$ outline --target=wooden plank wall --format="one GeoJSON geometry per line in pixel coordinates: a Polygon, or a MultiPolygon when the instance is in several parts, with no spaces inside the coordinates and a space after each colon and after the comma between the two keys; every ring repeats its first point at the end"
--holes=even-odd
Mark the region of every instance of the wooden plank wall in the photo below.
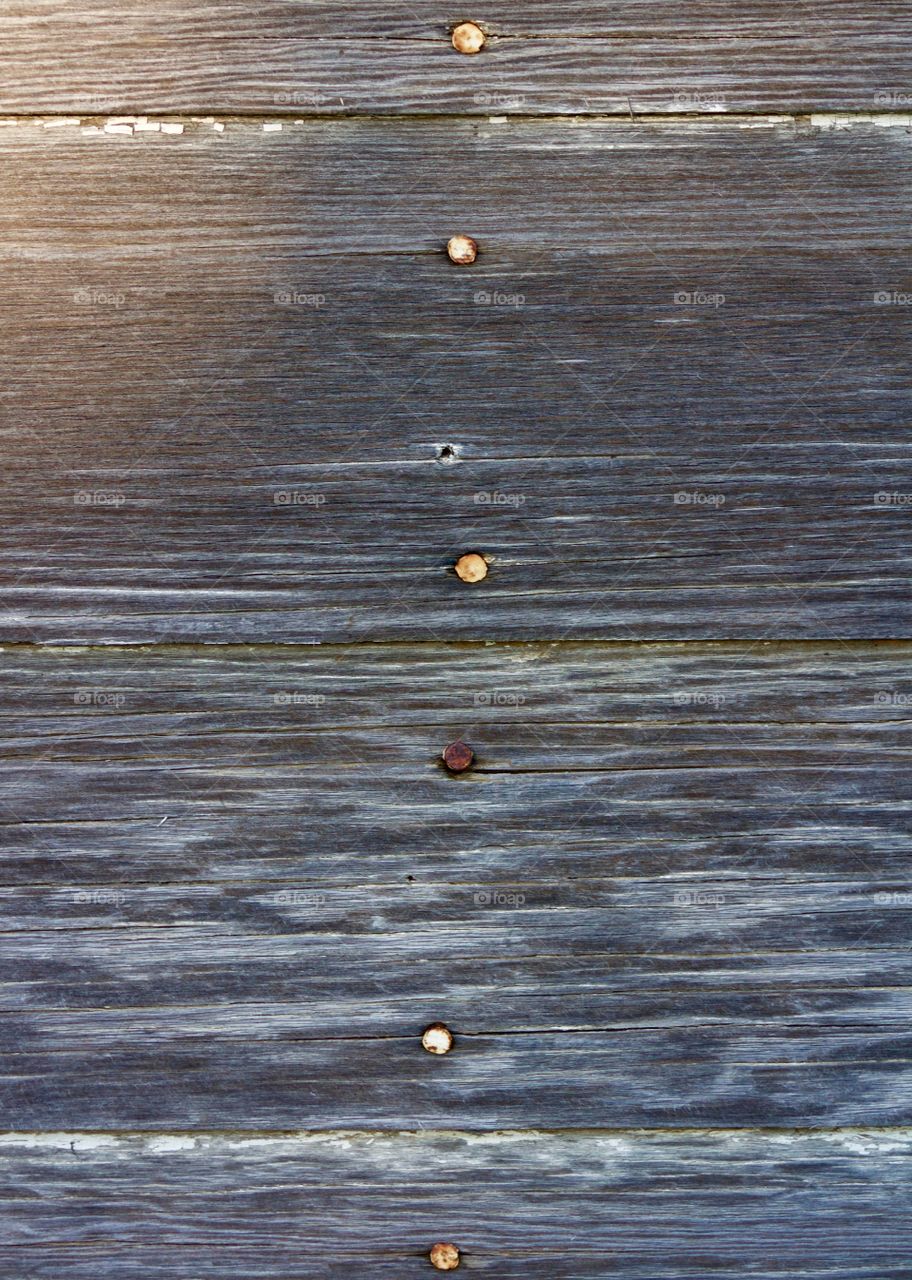
{"type": "Polygon", "coordinates": [[[375,10],[348,2],[18,0],[0,13],[2,555],[0,559],[0,1017],[0,1276],[16,1280],[199,1280],[431,1275],[431,1245],[453,1241],[465,1272],[537,1280],[897,1280],[910,1275],[909,1148],[912,1140],[909,507],[912,131],[908,5],[747,3],[503,5],[468,16],[427,0],[375,10]],[[469,16],[487,33],[483,53],[457,54],[449,34],[469,16]],[[444,249],[456,232],[478,239],[478,260],[457,268],[444,249]],[[468,772],[448,772],[440,752],[460,738],[476,753],[468,772]],[[435,1021],[452,1029],[452,1052],[426,1054],[421,1033],[435,1021]],[[486,557],[487,577],[470,586],[453,569],[466,551],[486,557]]]}

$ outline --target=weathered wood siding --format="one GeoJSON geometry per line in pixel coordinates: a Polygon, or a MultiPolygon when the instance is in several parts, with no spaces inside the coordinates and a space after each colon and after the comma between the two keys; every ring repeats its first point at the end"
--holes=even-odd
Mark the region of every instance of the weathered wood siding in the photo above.
{"type": "Polygon", "coordinates": [[[909,1150],[912,1139],[910,432],[912,20],[907,4],[531,3],[455,13],[430,0],[372,9],[346,1],[15,0],[0,11],[0,444],[0,1171],[0,1277],[16,1280],[294,1280],[428,1276],[435,1241],[458,1244],[464,1272],[511,1280],[905,1280],[911,1273],[909,1150]],[[450,47],[451,27],[470,17],[485,27],[485,52],[464,58],[450,47]],[[444,252],[454,232],[478,238],[478,261],[457,269],[444,252]],[[469,587],[452,570],[461,553],[485,554],[488,578],[469,587]],[[448,1056],[423,1052],[422,1030],[442,1020],[456,1037],[448,1056]],[[451,775],[440,751],[459,738],[475,749],[472,769],[451,775]]]}

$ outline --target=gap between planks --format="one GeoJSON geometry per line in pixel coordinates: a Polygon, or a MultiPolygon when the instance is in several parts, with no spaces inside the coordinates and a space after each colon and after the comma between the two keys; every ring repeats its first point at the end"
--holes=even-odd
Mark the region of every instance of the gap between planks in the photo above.
{"type": "Polygon", "coordinates": [[[400,113],[343,109],[333,114],[297,110],[261,112],[235,111],[213,115],[153,111],[149,113],[127,112],[113,115],[60,111],[10,112],[0,116],[0,127],[27,126],[52,128],[71,127],[97,130],[100,135],[127,136],[122,132],[114,133],[114,127],[138,124],[135,132],[181,132],[191,124],[221,129],[231,125],[280,126],[317,123],[329,126],[342,122],[375,120],[387,127],[391,121],[404,125],[433,123],[451,125],[455,122],[486,124],[494,122],[540,126],[556,122],[581,127],[598,122],[636,128],[651,125],[701,127],[727,125],[741,129],[789,124],[826,130],[850,128],[860,124],[905,128],[912,128],[912,112],[900,110],[829,112],[649,112],[630,108],[616,112],[554,113],[537,114],[506,110],[484,114],[433,111],[400,113]]]}

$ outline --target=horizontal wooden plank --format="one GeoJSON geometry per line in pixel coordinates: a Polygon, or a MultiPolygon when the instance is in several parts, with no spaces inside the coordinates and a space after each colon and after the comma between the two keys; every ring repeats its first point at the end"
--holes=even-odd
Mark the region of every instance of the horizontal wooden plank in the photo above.
{"type": "Polygon", "coordinates": [[[907,68],[912,37],[908,7],[894,0],[877,5],[835,1],[785,10],[771,0],[752,0],[735,8],[715,0],[679,5],[626,0],[608,7],[575,0],[562,5],[489,3],[476,16],[489,37],[480,57],[458,56],[450,45],[450,31],[465,15],[432,0],[388,4],[374,13],[350,0],[302,4],[273,0],[252,7],[239,1],[164,0],[152,11],[138,0],[62,4],[60,0],[26,0],[6,9],[0,22],[0,111],[188,110],[411,113],[517,111],[533,113],[701,112],[909,107],[907,68]]]}
{"type": "Polygon", "coordinates": [[[909,969],[909,645],[622,646],[568,644],[265,648],[5,649],[0,668],[0,749],[7,763],[0,798],[4,835],[0,924],[7,967],[0,989],[4,1036],[0,1099],[12,1126],[117,1128],[499,1126],[906,1123],[910,1113],[909,969]],[[451,777],[438,761],[442,744],[462,734],[477,750],[475,768],[451,777]],[[456,1052],[432,1059],[418,1045],[423,1026],[442,1018],[456,1031],[456,1052]]]}
{"type": "Polygon", "coordinates": [[[271,1139],[159,1136],[133,1139],[70,1133],[0,1137],[0,1159],[10,1190],[0,1198],[4,1243],[0,1256],[11,1274],[92,1276],[101,1273],[123,1280],[183,1276],[340,1277],[361,1269],[384,1277],[430,1275],[426,1252],[439,1239],[457,1242],[466,1272],[489,1275],[587,1280],[607,1274],[646,1280],[658,1274],[677,1280],[753,1276],[766,1280],[885,1280],[905,1276],[911,1240],[907,1212],[909,1135],[848,1131],[840,1134],[503,1134],[480,1138],[462,1134],[300,1135],[271,1139]]]}
{"type": "Polygon", "coordinates": [[[6,478],[0,521],[0,638],[60,642],[553,638],[898,637],[910,635],[908,509],[909,380],[903,354],[912,322],[904,286],[911,231],[894,213],[912,194],[912,163],[905,130],[864,125],[839,131],[780,126],[428,122],[312,122],[275,133],[235,120],[222,132],[190,122],[181,136],[11,125],[0,132],[8,192],[0,218],[6,250],[3,370],[6,478]],[[454,230],[472,231],[482,248],[474,268],[454,269],[441,248],[454,230]],[[451,570],[463,550],[482,551],[492,566],[485,582],[468,589],[451,570]]]}

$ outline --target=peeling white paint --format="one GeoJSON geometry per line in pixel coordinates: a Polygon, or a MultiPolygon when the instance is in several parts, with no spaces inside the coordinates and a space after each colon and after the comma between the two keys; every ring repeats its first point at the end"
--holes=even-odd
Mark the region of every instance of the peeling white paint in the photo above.
{"type": "Polygon", "coordinates": [[[833,113],[812,113],[810,117],[811,125],[822,130],[842,130],[851,128],[858,124],[872,124],[877,127],[890,127],[909,128],[912,124],[912,113],[863,113],[855,114],[833,113]]]}

